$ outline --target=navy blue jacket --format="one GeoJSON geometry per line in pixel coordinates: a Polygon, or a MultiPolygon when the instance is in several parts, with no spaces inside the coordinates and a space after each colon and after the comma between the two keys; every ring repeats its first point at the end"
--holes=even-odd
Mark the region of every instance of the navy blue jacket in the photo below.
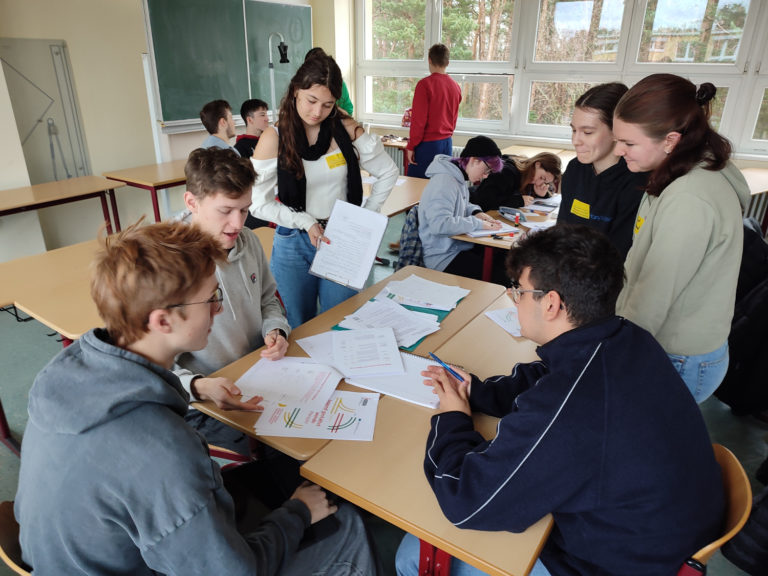
{"type": "Polygon", "coordinates": [[[620,158],[618,163],[599,174],[595,174],[592,164],[583,164],[575,157],[569,163],[563,176],[561,187],[562,199],[557,221],[583,224],[597,229],[606,234],[613,245],[625,258],[632,243],[632,234],[638,207],[647,183],[648,172],[634,173],[629,171],[623,158],[620,158]],[[587,212],[584,205],[589,206],[587,212]]]}
{"type": "Polygon", "coordinates": [[[622,318],[614,317],[566,332],[537,350],[541,361],[517,365],[511,375],[472,381],[471,402],[473,410],[500,417],[496,438],[487,442],[473,428],[472,418],[458,411],[433,416],[424,466],[427,477],[447,518],[460,528],[520,532],[551,512],[556,524],[540,557],[553,576],[577,575],[672,576],[692,553],[718,536],[725,506],[721,476],[699,408],[658,343],[643,329],[622,318]]]}

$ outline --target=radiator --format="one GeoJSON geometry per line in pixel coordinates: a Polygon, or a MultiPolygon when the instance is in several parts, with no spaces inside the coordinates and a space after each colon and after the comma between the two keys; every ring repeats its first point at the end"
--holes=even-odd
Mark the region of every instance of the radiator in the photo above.
{"type": "Polygon", "coordinates": [[[452,149],[452,157],[459,157],[464,147],[462,146],[453,146],[452,149]]]}
{"type": "Polygon", "coordinates": [[[745,217],[750,217],[755,219],[760,224],[764,235],[766,231],[765,227],[763,227],[766,210],[768,207],[768,193],[762,193],[760,194],[752,195],[745,212],[745,217]]]}
{"type": "Polygon", "coordinates": [[[403,149],[398,147],[392,146],[384,146],[385,150],[387,153],[393,160],[398,167],[400,175],[404,175],[403,149]]]}

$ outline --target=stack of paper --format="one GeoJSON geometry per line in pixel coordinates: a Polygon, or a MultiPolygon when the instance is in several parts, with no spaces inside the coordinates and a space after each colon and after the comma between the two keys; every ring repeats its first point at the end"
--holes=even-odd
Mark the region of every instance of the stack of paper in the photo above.
{"type": "Polygon", "coordinates": [[[386,287],[386,297],[401,304],[439,310],[452,310],[462,298],[469,294],[470,290],[454,286],[450,286],[427,280],[415,275],[411,275],[402,281],[391,281],[386,287]]]}
{"type": "Polygon", "coordinates": [[[542,222],[538,222],[528,221],[524,224],[530,231],[541,230],[549,228],[557,224],[556,220],[551,219],[542,222]]]}
{"type": "Polygon", "coordinates": [[[411,346],[427,335],[439,330],[439,322],[437,317],[433,314],[408,310],[396,302],[385,298],[378,298],[367,302],[352,314],[345,317],[343,321],[339,323],[339,327],[351,330],[356,330],[387,327],[392,329],[398,346],[406,348],[411,346]]]}

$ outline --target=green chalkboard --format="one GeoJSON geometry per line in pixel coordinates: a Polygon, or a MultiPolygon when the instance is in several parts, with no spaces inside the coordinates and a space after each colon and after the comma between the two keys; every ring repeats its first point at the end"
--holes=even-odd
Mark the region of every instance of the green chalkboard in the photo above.
{"type": "Polygon", "coordinates": [[[268,37],[273,32],[283,33],[288,49],[289,64],[279,64],[276,38],[272,43],[277,99],[281,98],[292,76],[303,61],[304,54],[311,48],[311,10],[309,6],[290,5],[250,0],[145,0],[146,11],[161,119],[165,122],[198,120],[200,110],[206,102],[221,98],[227,100],[236,114],[242,102],[249,97],[260,98],[271,103],[268,63],[268,37]]]}
{"type": "Polygon", "coordinates": [[[271,45],[274,68],[276,105],[279,106],[292,77],[303,62],[306,52],[312,48],[311,23],[311,7],[305,6],[287,5],[246,0],[245,9],[246,19],[249,24],[247,28],[250,65],[250,80],[252,97],[264,100],[272,107],[269,68],[269,36],[273,33],[281,33],[288,47],[288,55],[289,63],[281,65],[277,46],[279,38],[274,36],[271,45]]]}

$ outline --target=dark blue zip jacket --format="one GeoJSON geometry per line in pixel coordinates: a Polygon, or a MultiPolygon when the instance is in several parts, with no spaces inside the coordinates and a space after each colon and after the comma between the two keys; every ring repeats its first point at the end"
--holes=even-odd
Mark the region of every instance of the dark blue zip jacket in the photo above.
{"type": "Polygon", "coordinates": [[[551,512],[556,524],[540,557],[553,576],[577,575],[672,576],[689,556],[719,535],[725,505],[721,477],[698,406],[658,343],[644,330],[622,318],[614,317],[567,332],[537,349],[541,361],[517,365],[511,375],[472,381],[471,408],[500,418],[495,439],[486,442],[473,428],[472,418],[458,411],[433,416],[424,466],[427,477],[447,518],[460,528],[520,532],[551,512]]]}

